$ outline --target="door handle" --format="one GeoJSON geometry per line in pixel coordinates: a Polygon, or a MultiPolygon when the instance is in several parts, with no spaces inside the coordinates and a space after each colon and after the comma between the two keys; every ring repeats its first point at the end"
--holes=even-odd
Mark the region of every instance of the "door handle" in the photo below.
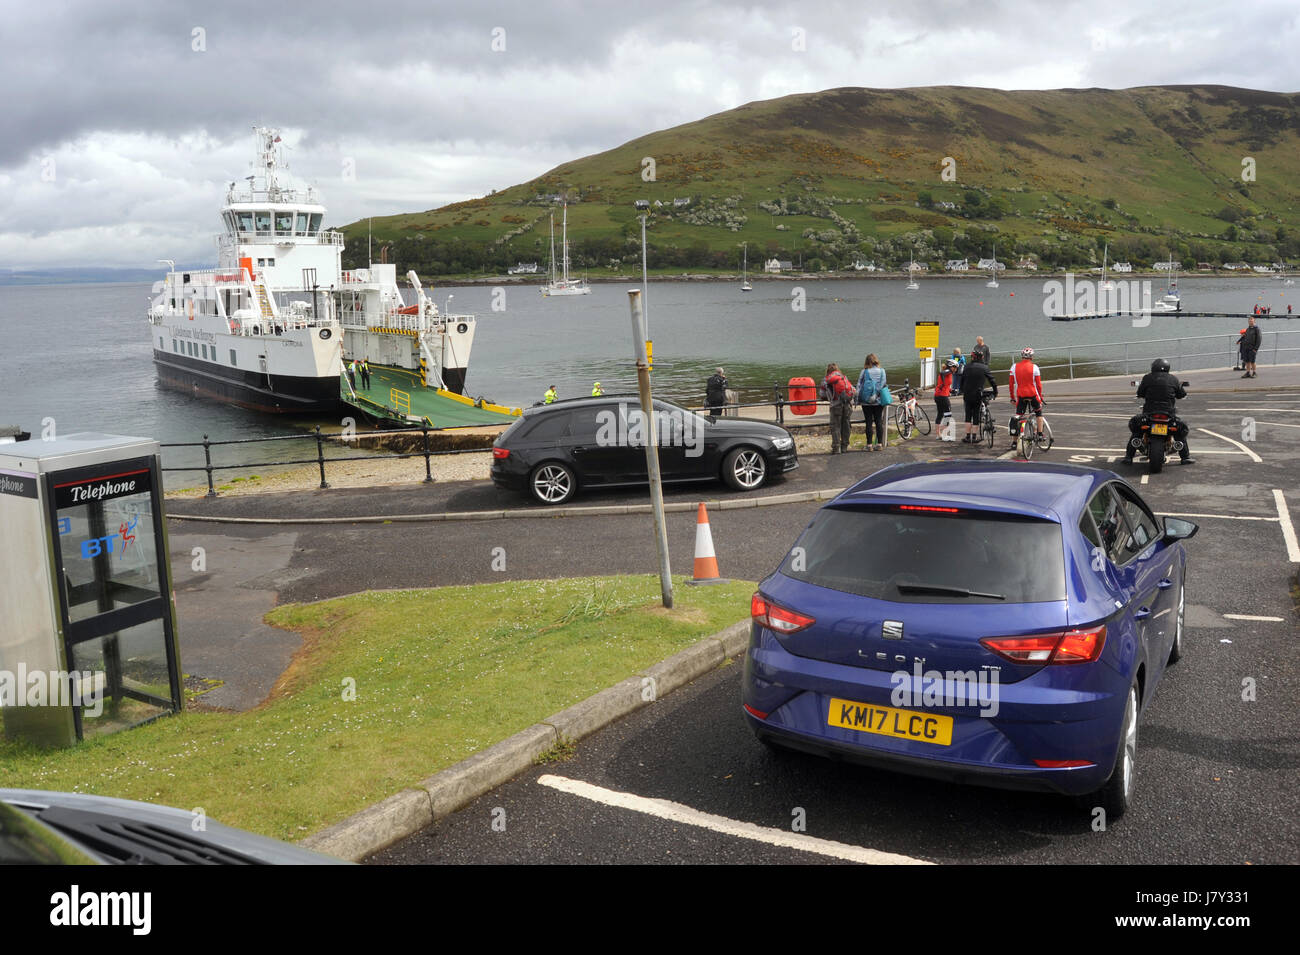
{"type": "Polygon", "coordinates": [[[585,448],[580,446],[576,446],[571,449],[571,453],[575,455],[585,453],[585,448]]]}
{"type": "Polygon", "coordinates": [[[1135,613],[1134,616],[1136,620],[1144,620],[1151,616],[1151,609],[1145,606],[1141,606],[1135,613]]]}
{"type": "Polygon", "coordinates": [[[1163,590],[1169,588],[1173,586],[1173,581],[1167,578],[1163,578],[1157,584],[1158,588],[1163,590]]]}

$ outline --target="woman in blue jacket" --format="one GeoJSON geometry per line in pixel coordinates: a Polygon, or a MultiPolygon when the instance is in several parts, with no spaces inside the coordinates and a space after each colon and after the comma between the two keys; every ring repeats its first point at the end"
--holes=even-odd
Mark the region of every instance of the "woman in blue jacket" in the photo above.
{"type": "Polygon", "coordinates": [[[867,451],[884,450],[884,406],[881,402],[881,391],[886,385],[886,374],[876,355],[873,353],[866,356],[863,369],[858,380],[859,401],[863,409],[866,428],[867,451]]]}

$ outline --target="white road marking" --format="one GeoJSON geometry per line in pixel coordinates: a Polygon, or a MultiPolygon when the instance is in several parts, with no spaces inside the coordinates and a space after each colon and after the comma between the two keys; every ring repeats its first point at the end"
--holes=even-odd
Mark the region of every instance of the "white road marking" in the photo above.
{"type": "Polygon", "coordinates": [[[603,788],[581,781],[547,774],[538,778],[539,784],[612,807],[631,810],[679,824],[694,826],[741,838],[858,863],[888,865],[906,864],[927,865],[932,863],[910,857],[818,838],[798,833],[741,822],[697,810],[668,800],[649,798],[603,788]]]}
{"type": "Polygon", "coordinates": [[[1225,614],[1221,615],[1226,619],[1249,621],[1272,622],[1282,622],[1284,618],[1280,617],[1237,614],[1225,614]]]}
{"type": "Polygon", "coordinates": [[[1127,420],[1132,416],[1116,415],[1092,414],[1080,413],[1071,413],[1052,411],[1052,417],[1095,418],[1113,420],[1127,420]]]}
{"type": "Polygon", "coordinates": [[[1149,474],[1143,474],[1140,480],[1140,484],[1144,485],[1148,484],[1149,474]]]}
{"type": "Polygon", "coordinates": [[[1189,513],[1179,512],[1156,512],[1161,516],[1169,516],[1185,518],[1208,518],[1250,521],[1278,522],[1279,518],[1275,517],[1227,515],[1219,514],[1189,513]]]}
{"type": "Polygon", "coordinates": [[[1300,410],[1300,406],[1294,407],[1274,405],[1266,407],[1230,406],[1210,407],[1206,409],[1207,412],[1222,411],[1241,411],[1272,412],[1300,410]]]}
{"type": "Polygon", "coordinates": [[[1300,563],[1300,545],[1297,541],[1297,535],[1282,491],[1274,488],[1273,494],[1277,506],[1280,524],[1287,547],[1289,560],[1293,563],[1300,563]]]}
{"type": "MultiPolygon", "coordinates": [[[[1051,450],[1062,450],[1067,451],[1103,453],[1114,454],[1114,447],[1108,448],[1072,447],[1053,444],[1051,450]]],[[[1253,453],[1245,450],[1245,452],[1226,450],[1198,450],[1197,455],[1206,454],[1234,455],[1249,454],[1253,453]]],[[[1122,452],[1119,456],[1123,457],[1122,452]]]]}
{"type": "MultiPolygon", "coordinates": [[[[1198,427],[1196,430],[1220,439],[1235,446],[1245,453],[1250,456],[1255,463],[1262,463],[1262,458],[1252,450],[1245,445],[1232,439],[1203,428],[1198,427]]],[[[1197,453],[1215,453],[1202,451],[1197,453]]]]}

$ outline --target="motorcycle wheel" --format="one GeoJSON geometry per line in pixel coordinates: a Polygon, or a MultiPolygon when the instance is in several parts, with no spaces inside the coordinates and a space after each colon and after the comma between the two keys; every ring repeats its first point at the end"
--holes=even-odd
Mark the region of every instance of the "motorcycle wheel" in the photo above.
{"type": "Polygon", "coordinates": [[[1149,465],[1149,473],[1154,474],[1160,473],[1165,462],[1166,440],[1164,436],[1154,436],[1149,439],[1148,455],[1149,465]]]}

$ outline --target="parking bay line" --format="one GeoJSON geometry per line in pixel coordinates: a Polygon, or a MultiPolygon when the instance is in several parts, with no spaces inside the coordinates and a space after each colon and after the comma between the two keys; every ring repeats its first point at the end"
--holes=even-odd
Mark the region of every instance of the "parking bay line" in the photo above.
{"type": "Polygon", "coordinates": [[[1289,560],[1293,563],[1300,563],[1300,545],[1297,541],[1297,535],[1288,510],[1283,493],[1280,489],[1273,489],[1273,493],[1278,512],[1278,517],[1287,548],[1289,560]]]}
{"type": "MultiPolygon", "coordinates": [[[[1059,450],[1076,452],[1115,453],[1114,446],[1103,448],[1077,447],[1065,446],[1053,443],[1052,451],[1059,450]]],[[[1219,450],[1209,449],[1204,450],[1198,449],[1197,454],[1242,455],[1249,455],[1250,451],[1219,450]]],[[[1123,456],[1121,451],[1119,457],[1123,456]]]]}
{"type": "Polygon", "coordinates": [[[863,864],[893,865],[904,864],[928,865],[932,863],[906,856],[738,821],[693,809],[680,803],[615,791],[577,780],[547,774],[538,777],[538,784],[609,806],[638,812],[671,822],[703,828],[724,834],[777,846],[863,864]]]}
{"type": "Polygon", "coordinates": [[[1246,621],[1271,622],[1282,622],[1284,618],[1275,616],[1263,616],[1255,615],[1233,614],[1226,613],[1221,615],[1226,619],[1246,621]]]}
{"type": "Polygon", "coordinates": [[[1256,453],[1245,445],[1233,439],[1229,438],[1207,429],[1198,427],[1197,430],[1226,442],[1235,446],[1243,452],[1250,456],[1255,463],[1262,463],[1262,458],[1256,453]]]}

